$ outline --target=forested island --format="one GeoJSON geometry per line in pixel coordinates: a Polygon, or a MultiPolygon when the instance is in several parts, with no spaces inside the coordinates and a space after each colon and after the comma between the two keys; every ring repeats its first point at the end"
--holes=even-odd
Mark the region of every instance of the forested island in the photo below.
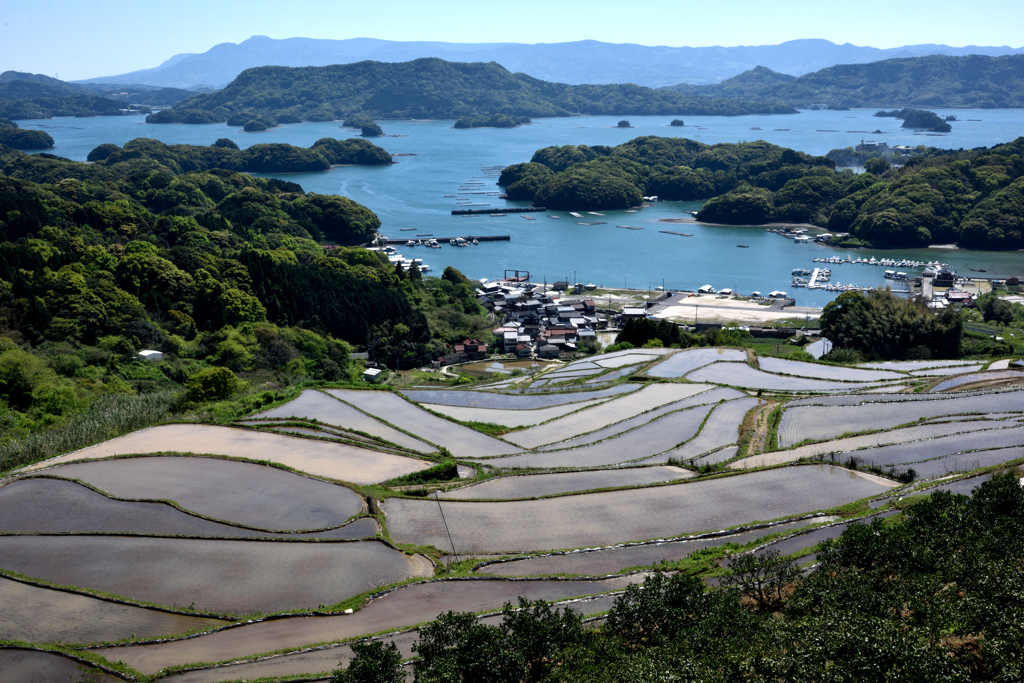
{"type": "Polygon", "coordinates": [[[755,103],[734,99],[711,98],[631,85],[571,85],[547,82],[519,73],[512,73],[496,63],[459,63],[427,58],[399,63],[364,62],[320,67],[262,67],[247,69],[221,91],[194,96],[147,118],[150,123],[222,123],[241,111],[277,118],[287,114],[307,121],[328,121],[360,115],[373,119],[425,119],[503,116],[520,117],[547,117],[585,114],[697,115],[796,114],[793,108],[777,102],[761,101],[755,103]]]}
{"type": "Polygon", "coordinates": [[[531,123],[533,121],[527,116],[514,116],[499,114],[494,114],[490,115],[470,116],[461,116],[454,124],[454,128],[461,129],[484,127],[505,128],[512,128],[531,123]]]}
{"type": "Polygon", "coordinates": [[[717,84],[668,86],[668,90],[695,95],[781,101],[798,108],[806,108],[815,105],[837,108],[907,106],[922,107],[1010,108],[1024,107],[1024,54],[995,57],[981,56],[931,56],[893,59],[870,63],[833,66],[798,77],[778,73],[764,67],[758,67],[717,84]]]}
{"type": "Polygon", "coordinates": [[[654,195],[670,200],[708,200],[697,215],[700,221],[736,225],[758,225],[770,222],[812,223],[834,232],[851,233],[842,243],[851,246],[906,247],[955,242],[967,248],[1001,250],[1024,249],[1024,138],[990,148],[961,151],[929,149],[895,169],[883,161],[870,172],[858,175],[848,170],[836,171],[834,161],[762,142],[707,144],[688,139],[644,136],[615,147],[579,145],[539,149],[529,162],[508,166],[499,179],[509,198],[564,210],[624,209],[641,204],[643,196],[654,195]]]}
{"type": "MultiPolygon", "coordinates": [[[[241,152],[227,139],[209,147],[170,145],[140,138],[122,146],[100,145],[88,165],[47,154],[31,155],[0,146],[0,427],[0,470],[151,424],[165,414],[208,406],[219,415],[240,414],[283,397],[277,390],[307,381],[356,379],[362,365],[349,362],[350,345],[372,345],[375,359],[393,365],[398,359],[421,357],[457,339],[482,335],[490,326],[467,281],[454,270],[441,280],[404,272],[373,252],[349,246],[371,241],[381,223],[372,211],[344,197],[307,193],[296,183],[247,175],[240,168],[261,167],[279,146],[257,146],[241,152]],[[144,348],[166,353],[159,367],[134,358],[144,348]],[[255,385],[267,390],[242,391],[255,385]]],[[[374,146],[364,140],[318,142],[312,150],[296,147],[284,155],[314,156],[324,168],[326,157],[374,146]]]]}
{"type": "Polygon", "coordinates": [[[0,118],[0,145],[5,145],[12,148],[21,150],[32,149],[47,149],[54,147],[54,140],[49,134],[43,131],[27,129],[20,129],[17,123],[4,118],[0,118]]]}

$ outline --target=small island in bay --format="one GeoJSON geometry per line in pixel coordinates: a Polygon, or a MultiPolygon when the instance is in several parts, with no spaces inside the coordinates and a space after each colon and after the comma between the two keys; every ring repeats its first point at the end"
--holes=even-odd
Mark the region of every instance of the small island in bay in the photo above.
{"type": "Polygon", "coordinates": [[[54,140],[48,133],[39,130],[21,129],[17,123],[4,118],[0,118],[0,144],[15,149],[24,150],[49,149],[54,146],[54,140]]]}
{"type": "Polygon", "coordinates": [[[482,127],[505,128],[513,128],[518,126],[533,123],[529,116],[517,116],[502,114],[490,114],[492,115],[468,116],[463,116],[458,118],[453,127],[459,129],[477,128],[482,127]]]}

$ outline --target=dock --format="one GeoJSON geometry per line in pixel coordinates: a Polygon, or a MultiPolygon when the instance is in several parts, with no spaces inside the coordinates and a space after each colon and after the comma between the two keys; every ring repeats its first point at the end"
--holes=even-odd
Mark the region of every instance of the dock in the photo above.
{"type": "Polygon", "coordinates": [[[543,207],[528,207],[526,208],[501,208],[481,210],[469,209],[456,209],[451,211],[451,215],[495,214],[496,213],[515,213],[517,214],[529,212],[545,212],[548,210],[543,207]]]}
{"type": "Polygon", "coordinates": [[[664,230],[660,230],[659,232],[665,234],[669,234],[673,235],[689,237],[693,236],[693,234],[684,233],[664,230]]]}
{"type": "Polygon", "coordinates": [[[814,268],[811,275],[807,285],[809,289],[814,289],[818,287],[817,282],[816,282],[820,274],[820,268],[814,268]]]}
{"type": "MultiPolygon", "coordinates": [[[[493,235],[481,236],[465,235],[460,238],[470,242],[475,239],[479,242],[492,241],[510,241],[510,235],[493,235]]],[[[405,245],[410,240],[407,238],[390,239],[390,238],[385,240],[386,245],[405,245]]],[[[434,238],[440,243],[442,242],[447,243],[456,238],[454,235],[453,237],[442,237],[434,238]]]]}

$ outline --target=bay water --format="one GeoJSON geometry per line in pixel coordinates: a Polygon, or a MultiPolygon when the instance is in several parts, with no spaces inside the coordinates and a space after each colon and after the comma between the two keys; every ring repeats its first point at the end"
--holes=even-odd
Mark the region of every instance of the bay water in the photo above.
{"type": "MultiPolygon", "coordinates": [[[[701,202],[659,202],[637,212],[607,211],[577,219],[564,212],[533,213],[531,221],[514,213],[500,218],[451,216],[451,211],[467,203],[478,209],[528,206],[481,193],[499,191],[493,169],[528,160],[536,149],[552,145],[583,144],[613,146],[642,135],[687,137],[706,143],[764,140],[814,155],[867,140],[955,149],[991,146],[1024,135],[1024,110],[935,110],[939,115],[954,114],[959,118],[948,135],[922,134],[902,129],[897,119],[872,117],[874,110],[808,111],[786,116],[685,117],[685,128],[669,127],[670,117],[583,117],[539,119],[533,124],[512,129],[454,129],[451,121],[381,121],[387,136],[372,141],[396,156],[397,163],[386,167],[340,167],[327,172],[275,176],[301,184],[306,191],[347,196],[373,210],[382,219],[382,233],[393,238],[510,235],[511,241],[484,242],[468,248],[398,247],[406,258],[422,258],[436,276],[449,264],[472,278],[499,278],[508,268],[529,271],[534,281],[571,280],[607,287],[694,289],[706,284],[741,292],[783,290],[796,298],[799,305],[822,306],[837,295],[826,291],[790,288],[791,269],[814,266],[813,259],[832,255],[946,262],[965,276],[984,268],[986,277],[1024,276],[1024,252],[953,251],[932,249],[896,250],[840,250],[816,244],[801,245],[758,227],[721,227],[661,222],[665,219],[687,219],[701,202]],[[628,118],[632,128],[617,128],[622,118],[628,118]],[[661,231],[692,234],[687,237],[661,231]]],[[[275,141],[308,147],[322,137],[348,138],[357,135],[336,122],[287,125],[259,134],[224,125],[146,125],[140,116],[20,121],[21,127],[45,129],[57,142],[53,153],[81,162],[100,143],[122,144],[142,136],[166,142],[207,145],[224,136],[242,147],[275,141]]],[[[833,283],[884,286],[884,267],[848,264],[831,266],[833,283]]]]}

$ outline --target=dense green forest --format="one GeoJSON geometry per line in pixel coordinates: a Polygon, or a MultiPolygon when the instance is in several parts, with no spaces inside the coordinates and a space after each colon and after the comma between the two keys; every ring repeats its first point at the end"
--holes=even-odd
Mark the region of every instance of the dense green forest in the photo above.
{"type": "Polygon", "coordinates": [[[512,116],[500,114],[495,114],[491,115],[467,116],[460,117],[454,124],[454,128],[461,129],[483,127],[506,128],[511,128],[530,123],[533,121],[527,116],[512,116]]]}
{"type": "Polygon", "coordinates": [[[170,106],[197,93],[176,88],[157,88],[150,86],[127,86],[112,84],[79,84],[69,83],[40,74],[11,71],[0,73],[0,117],[12,119],[43,119],[58,116],[105,116],[150,113],[149,106],[170,106]]]}
{"type": "Polygon", "coordinates": [[[1024,107],[1024,55],[997,56],[933,56],[893,59],[869,63],[832,66],[797,78],[759,67],[717,84],[699,86],[684,84],[667,87],[671,91],[710,97],[730,97],[779,101],[801,108],[817,105],[838,108],[907,106],[924,107],[1009,108],[1024,107]]]}
{"type": "MultiPolygon", "coordinates": [[[[240,412],[279,398],[275,391],[305,381],[346,381],[359,371],[349,356],[352,347],[367,347],[374,359],[394,367],[399,361],[433,357],[463,336],[485,336],[489,325],[471,287],[456,271],[439,280],[401,271],[376,252],[350,246],[370,241],[381,223],[375,214],[345,197],[307,193],[296,183],[252,176],[224,165],[261,166],[279,150],[240,151],[227,139],[211,147],[173,146],[142,138],[120,147],[104,144],[92,152],[90,164],[0,147],[0,437],[0,470],[150,423],[169,411],[184,411],[241,393],[240,412]],[[150,363],[134,358],[142,348],[164,351],[164,362],[150,363]],[[340,246],[324,250],[324,241],[340,246]]],[[[326,165],[316,148],[333,146],[322,140],[311,150],[292,148],[283,158],[314,156],[326,165]]],[[[356,139],[359,148],[373,145],[356,139]]]]}
{"type": "Polygon", "coordinates": [[[49,134],[43,131],[20,128],[17,123],[0,117],[0,144],[16,149],[46,149],[54,147],[54,140],[49,134]]]}
{"type": "MultiPolygon", "coordinates": [[[[1020,619],[1024,604],[1024,490],[1013,472],[997,475],[979,485],[971,497],[939,491],[904,503],[902,514],[851,525],[836,539],[824,541],[816,554],[817,567],[805,575],[792,559],[771,552],[736,556],[710,589],[699,576],[657,572],[618,596],[601,626],[587,627],[570,606],[560,610],[540,601],[506,605],[498,625],[481,624],[472,613],[447,612],[418,630],[413,669],[416,683],[469,680],[479,683],[569,683],[777,681],[1018,681],[1024,674],[1020,656],[1024,643],[1020,619]]],[[[355,659],[331,678],[336,683],[395,683],[406,680],[395,645],[374,641],[354,647],[355,659]]]]}
{"type": "Polygon", "coordinates": [[[499,179],[509,198],[563,210],[623,209],[639,204],[643,196],[654,195],[670,200],[707,200],[697,217],[704,222],[738,225],[757,225],[771,222],[812,223],[835,232],[851,233],[845,242],[850,246],[902,247],[954,242],[969,248],[1000,250],[1024,249],[1024,138],[989,148],[953,151],[930,148],[898,168],[873,167],[878,174],[835,170],[835,162],[762,142],[705,144],[689,139],[647,136],[613,147],[564,146],[539,149],[530,162],[507,166],[499,179]]]}
{"type": "Polygon", "coordinates": [[[191,123],[222,122],[241,111],[277,117],[285,113],[312,121],[343,119],[359,114],[375,119],[432,118],[453,118],[500,115],[520,117],[565,116],[584,114],[732,115],[796,113],[791,107],[779,103],[763,101],[754,104],[734,99],[714,99],[631,85],[571,85],[547,82],[521,74],[514,74],[495,63],[455,63],[429,57],[401,63],[364,62],[320,67],[262,67],[245,70],[223,90],[190,98],[146,119],[154,123],[191,123]]]}
{"type": "MultiPolygon", "coordinates": [[[[43,119],[58,116],[110,116],[126,114],[127,104],[89,92],[67,83],[44,76],[8,71],[0,75],[0,118],[15,119],[43,119]]],[[[148,109],[138,109],[135,114],[149,113],[148,109]]]]}

